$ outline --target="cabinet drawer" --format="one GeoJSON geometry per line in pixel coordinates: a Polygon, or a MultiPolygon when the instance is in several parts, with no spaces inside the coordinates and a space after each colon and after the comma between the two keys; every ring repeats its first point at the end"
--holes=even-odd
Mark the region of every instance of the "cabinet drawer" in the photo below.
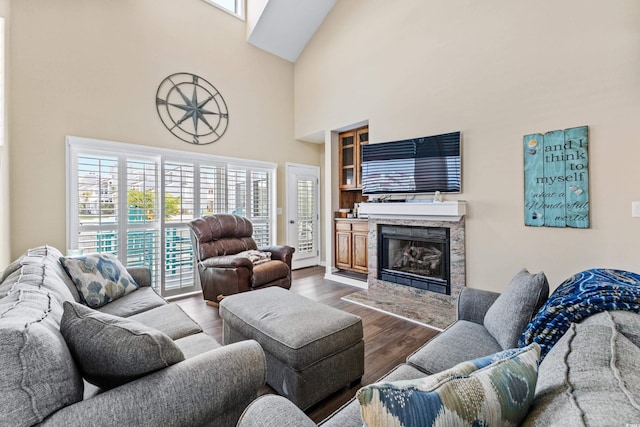
{"type": "Polygon", "coordinates": [[[368,221],[360,221],[356,222],[353,222],[352,225],[352,230],[355,231],[364,232],[368,232],[368,221]]]}
{"type": "Polygon", "coordinates": [[[351,227],[352,223],[351,222],[343,221],[336,221],[335,226],[336,231],[351,231],[351,227]]]}

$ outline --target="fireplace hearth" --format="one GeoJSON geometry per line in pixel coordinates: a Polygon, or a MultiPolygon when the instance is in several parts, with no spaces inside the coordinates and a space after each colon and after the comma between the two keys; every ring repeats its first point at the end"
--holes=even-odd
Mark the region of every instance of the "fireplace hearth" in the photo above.
{"type": "Polygon", "coordinates": [[[451,295],[450,276],[450,237],[449,228],[443,227],[429,227],[394,225],[378,225],[378,279],[389,282],[447,295],[451,295]]]}

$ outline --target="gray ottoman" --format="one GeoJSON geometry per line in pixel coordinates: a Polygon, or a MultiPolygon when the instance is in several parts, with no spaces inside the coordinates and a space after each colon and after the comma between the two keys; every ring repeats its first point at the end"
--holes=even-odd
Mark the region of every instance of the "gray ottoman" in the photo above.
{"type": "Polygon", "coordinates": [[[223,343],[228,344],[249,339],[257,340],[266,352],[267,366],[267,383],[302,409],[306,409],[338,390],[360,380],[364,372],[364,349],[362,325],[360,317],[311,300],[278,287],[264,289],[231,295],[221,301],[219,311],[223,321],[223,343]]]}

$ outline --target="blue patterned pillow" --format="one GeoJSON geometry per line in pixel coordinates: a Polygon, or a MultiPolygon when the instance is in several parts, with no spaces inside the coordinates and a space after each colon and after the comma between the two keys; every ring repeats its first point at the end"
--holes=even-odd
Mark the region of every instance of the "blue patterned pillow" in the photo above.
{"type": "Polygon", "coordinates": [[[72,257],[61,257],[60,261],[75,285],[87,306],[94,308],[98,308],[138,289],[139,286],[116,257],[110,254],[91,254],[86,256],[72,257]]]}
{"type": "Polygon", "coordinates": [[[527,347],[511,350],[460,364],[448,370],[424,378],[386,383],[382,382],[369,385],[359,390],[357,397],[360,403],[362,419],[367,426],[393,426],[404,427],[447,426],[512,425],[518,425],[526,415],[534,397],[541,348],[535,343],[527,347]]]}

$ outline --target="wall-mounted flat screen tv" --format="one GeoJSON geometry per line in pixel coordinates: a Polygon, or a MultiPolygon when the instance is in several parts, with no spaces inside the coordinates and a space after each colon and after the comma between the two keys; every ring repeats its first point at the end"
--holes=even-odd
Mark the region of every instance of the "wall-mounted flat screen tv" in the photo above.
{"type": "Polygon", "coordinates": [[[364,195],[393,194],[403,193],[408,194],[431,193],[438,191],[442,193],[461,193],[461,154],[460,131],[445,134],[397,141],[363,145],[361,162],[362,166],[362,191],[364,195]]]}

